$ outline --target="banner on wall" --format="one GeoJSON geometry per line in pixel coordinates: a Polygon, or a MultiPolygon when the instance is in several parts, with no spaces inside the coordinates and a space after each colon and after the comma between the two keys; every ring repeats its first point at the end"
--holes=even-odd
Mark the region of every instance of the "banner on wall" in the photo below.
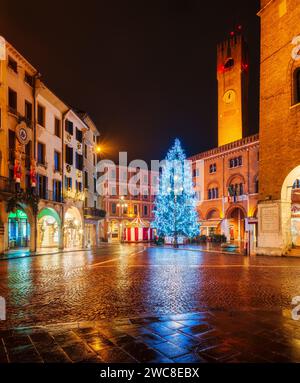
{"type": "Polygon", "coordinates": [[[0,37],[0,60],[6,60],[6,44],[5,40],[1,35],[0,37]]]}

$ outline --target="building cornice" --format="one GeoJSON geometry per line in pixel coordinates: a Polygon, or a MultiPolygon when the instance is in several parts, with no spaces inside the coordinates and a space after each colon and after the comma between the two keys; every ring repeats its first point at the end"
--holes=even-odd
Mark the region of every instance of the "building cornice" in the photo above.
{"type": "Polygon", "coordinates": [[[33,74],[38,72],[38,70],[26,60],[24,56],[19,52],[6,40],[5,41],[8,54],[10,52],[17,58],[21,61],[26,68],[26,69],[31,71],[32,73],[33,74]]]}
{"type": "Polygon", "coordinates": [[[261,16],[261,15],[264,11],[265,9],[269,7],[269,5],[275,0],[271,0],[262,8],[261,9],[257,14],[257,16],[261,16]]]}
{"type": "Polygon", "coordinates": [[[196,155],[190,157],[189,160],[193,161],[193,162],[201,160],[206,160],[211,158],[215,158],[219,156],[223,156],[236,151],[245,149],[259,144],[259,134],[254,134],[256,135],[249,136],[237,141],[224,145],[196,155]]]}

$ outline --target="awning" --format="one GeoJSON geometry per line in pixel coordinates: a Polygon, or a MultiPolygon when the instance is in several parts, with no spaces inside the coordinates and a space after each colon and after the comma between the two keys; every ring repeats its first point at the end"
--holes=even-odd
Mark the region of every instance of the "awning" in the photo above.
{"type": "Polygon", "coordinates": [[[126,225],[126,227],[137,228],[149,228],[149,223],[141,219],[139,215],[135,219],[126,225]]]}

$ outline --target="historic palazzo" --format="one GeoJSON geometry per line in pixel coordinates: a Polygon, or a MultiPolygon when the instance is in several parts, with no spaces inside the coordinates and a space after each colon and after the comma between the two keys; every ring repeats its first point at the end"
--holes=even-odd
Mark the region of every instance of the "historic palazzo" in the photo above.
{"type": "Polygon", "coordinates": [[[56,249],[79,249],[97,246],[101,237],[101,221],[105,215],[101,208],[101,200],[96,191],[96,168],[97,144],[99,133],[94,123],[86,113],[72,108],[64,102],[46,86],[39,72],[11,45],[1,37],[0,46],[0,220],[0,253],[17,250],[46,251],[56,249]]]}
{"type": "Polygon", "coordinates": [[[246,242],[253,253],[274,255],[299,254],[300,238],[300,132],[299,128],[300,96],[300,3],[295,0],[262,0],[259,14],[261,21],[261,70],[260,93],[260,120],[259,135],[247,136],[248,120],[248,83],[249,79],[248,48],[239,28],[217,47],[218,109],[218,148],[193,156],[194,180],[199,201],[198,208],[201,225],[201,234],[211,236],[216,233],[225,235],[228,241],[246,242]]]}

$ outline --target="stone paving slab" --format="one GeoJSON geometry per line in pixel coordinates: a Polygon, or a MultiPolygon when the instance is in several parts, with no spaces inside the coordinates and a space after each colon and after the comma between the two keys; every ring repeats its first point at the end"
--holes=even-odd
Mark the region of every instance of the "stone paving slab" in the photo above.
{"type": "Polygon", "coordinates": [[[110,321],[100,321],[60,324],[27,328],[18,328],[0,332],[0,363],[14,362],[19,363],[79,363],[189,363],[278,363],[295,362],[300,363],[300,322],[294,321],[287,315],[283,315],[282,311],[274,312],[257,311],[245,312],[209,311],[205,312],[158,316],[119,319],[110,321]]]}

